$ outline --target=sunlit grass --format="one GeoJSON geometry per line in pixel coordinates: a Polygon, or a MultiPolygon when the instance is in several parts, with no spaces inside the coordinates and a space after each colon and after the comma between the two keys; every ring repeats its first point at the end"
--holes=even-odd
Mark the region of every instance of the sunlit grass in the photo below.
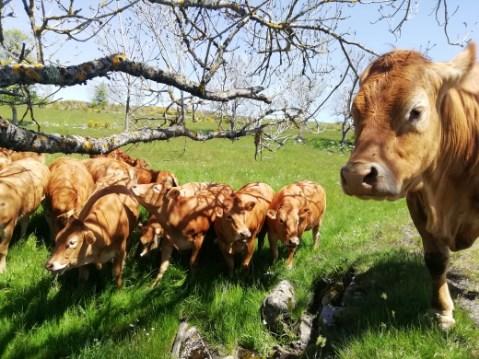
{"type": "MultiPolygon", "coordinates": [[[[211,181],[228,183],[237,188],[248,182],[265,181],[276,189],[294,181],[308,179],[321,183],[327,191],[327,210],[321,233],[321,246],[317,252],[312,249],[311,236],[308,232],[295,258],[295,267],[289,271],[284,268],[284,252],[280,261],[271,266],[267,247],[255,255],[251,273],[228,276],[219,252],[212,242],[202,253],[198,273],[189,273],[187,255],[174,255],[173,263],[159,287],[153,290],[148,287],[158,267],[158,252],[141,260],[137,254],[137,232],[133,234],[125,274],[125,288],[115,290],[109,265],[98,274],[94,268],[87,283],[79,283],[75,271],[58,278],[52,277],[43,267],[51,247],[44,229],[12,243],[8,259],[8,272],[0,277],[0,358],[40,357],[109,358],[167,358],[179,323],[185,319],[197,326],[207,342],[224,354],[231,353],[237,345],[256,350],[266,357],[277,341],[286,342],[295,338],[274,338],[261,323],[260,306],[267,292],[282,278],[290,279],[295,287],[298,299],[297,317],[307,308],[312,298],[312,290],[319,280],[340,275],[353,266],[366,281],[378,284],[369,288],[363,302],[346,316],[340,326],[327,335],[327,348],[316,347],[313,351],[343,358],[467,358],[477,354],[479,336],[465,313],[458,311],[458,326],[449,334],[440,333],[426,318],[429,299],[428,276],[418,250],[402,249],[402,227],[410,221],[404,202],[371,202],[358,200],[345,196],[340,189],[338,172],[348,156],[330,141],[340,134],[328,131],[317,135],[310,135],[306,144],[289,143],[277,152],[265,152],[261,161],[254,161],[253,138],[245,138],[238,141],[218,140],[200,143],[182,139],[126,147],[130,154],[147,159],[153,168],[174,171],[182,183],[193,181],[211,181]],[[380,297],[385,292],[388,300],[380,297]]],[[[118,114],[44,109],[36,112],[46,131],[101,135],[121,130],[121,118],[118,114]],[[90,129],[85,126],[92,115],[99,121],[111,121],[109,129],[90,129]]],[[[44,228],[40,211],[34,219],[37,228],[44,228]]],[[[1,109],[0,114],[8,114],[8,109],[1,109]]]]}

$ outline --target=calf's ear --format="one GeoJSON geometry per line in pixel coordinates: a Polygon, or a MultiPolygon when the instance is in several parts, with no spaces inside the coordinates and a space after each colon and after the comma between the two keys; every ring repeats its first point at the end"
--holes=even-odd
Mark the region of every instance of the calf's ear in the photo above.
{"type": "Polygon", "coordinates": [[[167,196],[170,199],[174,199],[178,197],[181,193],[178,189],[173,187],[168,191],[167,196]]]}
{"type": "Polygon", "coordinates": [[[224,213],[224,211],[222,207],[216,207],[215,210],[216,217],[221,218],[223,217],[224,213]]]}
{"type": "Polygon", "coordinates": [[[466,79],[468,74],[470,73],[474,66],[476,61],[476,46],[474,42],[470,42],[465,49],[450,61],[445,63],[436,63],[433,65],[435,70],[443,81],[443,85],[447,88],[453,87],[459,84],[466,79]]]}
{"type": "Polygon", "coordinates": [[[273,220],[276,219],[276,215],[277,215],[275,210],[271,209],[270,208],[267,212],[267,217],[273,220]]]}
{"type": "Polygon", "coordinates": [[[96,240],[96,238],[92,231],[87,231],[85,234],[84,238],[86,242],[90,245],[92,245],[96,240]]]}

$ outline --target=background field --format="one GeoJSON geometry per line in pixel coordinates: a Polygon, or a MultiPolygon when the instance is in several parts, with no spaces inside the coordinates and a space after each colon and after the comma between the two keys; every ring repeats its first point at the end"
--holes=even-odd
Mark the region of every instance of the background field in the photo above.
{"type": "MultiPolygon", "coordinates": [[[[419,237],[411,227],[404,201],[392,202],[365,202],[345,196],[340,189],[338,172],[348,155],[337,144],[338,132],[331,128],[319,134],[308,136],[305,144],[290,142],[277,152],[264,154],[262,160],[254,161],[253,138],[245,138],[238,141],[215,140],[200,144],[182,139],[127,147],[128,153],[148,160],[153,168],[172,170],[181,182],[212,181],[228,183],[237,188],[250,181],[265,181],[277,189],[296,180],[310,179],[321,183],[326,188],[328,206],[323,226],[320,249],[313,252],[310,233],[306,233],[292,270],[284,269],[284,254],[278,263],[271,265],[267,247],[254,256],[252,273],[228,277],[221,256],[213,244],[201,254],[200,270],[193,275],[188,271],[188,255],[175,255],[173,263],[161,284],[153,290],[148,287],[158,267],[158,252],[140,260],[137,251],[138,232],[133,235],[127,263],[123,289],[116,291],[109,267],[80,285],[74,272],[59,278],[52,277],[44,268],[51,246],[40,209],[32,220],[29,235],[12,243],[8,259],[8,272],[0,277],[0,358],[48,357],[97,358],[140,358],[167,357],[179,323],[183,318],[196,325],[209,343],[226,355],[239,345],[256,351],[267,357],[276,343],[288,343],[293,337],[272,337],[261,322],[259,308],[267,292],[282,278],[292,280],[298,295],[297,319],[312,301],[315,288],[323,281],[338,278],[353,268],[365,285],[362,301],[335,328],[324,332],[310,356],[330,356],[344,358],[479,358],[479,332],[461,308],[456,311],[457,327],[447,334],[436,329],[426,314],[429,301],[429,279],[422,260],[419,237]]],[[[119,114],[69,110],[40,109],[37,113],[42,129],[52,132],[103,135],[119,130],[121,123],[119,114]],[[101,128],[87,128],[88,120],[109,124],[101,128]]],[[[457,264],[472,276],[477,276],[477,265],[470,270],[470,257],[460,257],[457,264]]],[[[0,115],[9,116],[8,109],[0,109],[0,115]]],[[[49,161],[58,156],[50,154],[49,161]]]]}

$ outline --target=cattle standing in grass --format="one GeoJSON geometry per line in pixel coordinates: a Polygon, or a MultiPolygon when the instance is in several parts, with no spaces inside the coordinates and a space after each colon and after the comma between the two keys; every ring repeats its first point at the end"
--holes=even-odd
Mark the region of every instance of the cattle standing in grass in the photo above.
{"type": "Polygon", "coordinates": [[[66,225],[69,217],[76,213],[78,214],[92,192],[94,188],[94,180],[84,164],[80,161],[72,158],[62,157],[53,162],[49,167],[51,173],[46,194],[45,206],[47,221],[50,227],[51,234],[54,240],[58,232],[66,225]]]}
{"type": "Polygon", "coordinates": [[[282,241],[288,249],[287,267],[291,267],[293,263],[293,257],[302,235],[306,230],[312,230],[313,239],[315,248],[319,246],[320,234],[319,230],[326,206],[326,195],[324,190],[319,184],[309,181],[301,181],[286,186],[276,193],[273,199],[270,209],[267,214],[268,238],[273,258],[274,261],[278,258],[277,240],[282,241]]]}
{"type": "Polygon", "coordinates": [[[37,208],[44,197],[49,178],[49,172],[48,167],[38,161],[30,159],[26,159],[16,161],[0,171],[0,274],[6,270],[6,258],[10,241],[16,224],[20,221],[22,227],[21,236],[25,234],[28,221],[28,216],[37,208]]]}
{"type": "Polygon", "coordinates": [[[242,265],[244,269],[248,269],[256,246],[256,238],[260,233],[263,237],[260,241],[264,238],[263,225],[274,194],[273,189],[268,185],[264,183],[251,183],[244,186],[233,194],[226,202],[225,208],[217,206],[216,217],[214,228],[218,238],[218,244],[227,264],[230,274],[234,269],[234,256],[238,253],[243,253],[243,258],[242,265]]]}
{"type": "Polygon", "coordinates": [[[352,106],[356,135],[355,147],[347,164],[341,170],[342,185],[345,193],[363,198],[394,200],[405,196],[412,219],[422,238],[426,265],[432,277],[433,287],[432,303],[441,327],[445,329],[454,324],[453,313],[454,306],[449,291],[446,278],[450,250],[455,251],[469,247],[479,235],[479,66],[476,62],[475,44],[471,44],[449,63],[434,63],[415,51],[393,51],[376,59],[361,76],[360,88],[352,106]]]}
{"type": "Polygon", "coordinates": [[[4,168],[4,167],[13,162],[27,158],[36,160],[44,164],[45,162],[45,157],[43,154],[32,152],[15,151],[10,149],[0,147],[0,169],[4,168]]]}
{"type": "Polygon", "coordinates": [[[168,268],[173,249],[182,250],[191,250],[190,264],[191,268],[197,264],[198,256],[206,234],[214,222],[216,208],[224,205],[225,200],[234,192],[230,186],[221,184],[190,183],[181,186],[168,189],[159,184],[152,184],[136,185],[131,188],[132,192],[140,202],[144,206],[155,216],[163,229],[164,236],[161,242],[161,262],[159,272],[153,284],[156,285],[161,279],[168,268]]]}
{"type": "Polygon", "coordinates": [[[99,190],[90,197],[78,216],[71,217],[66,225],[57,236],[54,250],[45,267],[50,271],[56,273],[62,273],[67,270],[94,263],[98,266],[113,260],[113,271],[116,285],[119,289],[122,285],[122,275],[127,252],[128,239],[137,221],[139,213],[139,206],[137,200],[130,195],[111,193],[108,187],[99,190]]]}
{"type": "Polygon", "coordinates": [[[85,160],[83,162],[93,178],[96,187],[98,188],[114,184],[121,184],[125,185],[127,184],[136,183],[137,179],[135,169],[122,161],[111,158],[103,157],[98,157],[85,160]]]}

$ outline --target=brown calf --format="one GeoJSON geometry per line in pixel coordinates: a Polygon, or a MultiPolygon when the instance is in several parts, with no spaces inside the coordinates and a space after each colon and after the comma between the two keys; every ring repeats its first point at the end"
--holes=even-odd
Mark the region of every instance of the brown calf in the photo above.
{"type": "Polygon", "coordinates": [[[242,264],[244,269],[248,269],[255,249],[256,239],[263,227],[264,222],[274,194],[273,189],[268,185],[264,183],[251,183],[244,186],[233,194],[226,202],[225,208],[219,206],[216,210],[215,231],[218,238],[218,244],[227,264],[229,272],[232,273],[234,269],[234,256],[238,253],[244,253],[242,264]]]}
{"type": "Polygon", "coordinates": [[[22,227],[21,236],[25,234],[27,223],[28,225],[28,217],[39,205],[43,199],[50,175],[48,167],[38,161],[31,159],[24,159],[13,162],[0,171],[0,273],[5,272],[6,268],[6,258],[8,251],[10,241],[16,224],[20,221],[22,227]]]}
{"type": "Polygon", "coordinates": [[[161,242],[161,262],[159,272],[153,284],[154,286],[161,280],[169,265],[171,255],[174,248],[178,250],[192,250],[190,261],[191,268],[197,264],[198,256],[204,240],[205,235],[213,223],[215,218],[216,208],[224,205],[225,200],[231,195],[233,191],[230,186],[221,184],[191,183],[165,190],[162,185],[156,184],[135,185],[130,189],[143,206],[147,208],[157,219],[163,229],[164,237],[161,242]]]}
{"type": "Polygon", "coordinates": [[[326,207],[326,195],[324,190],[319,184],[309,181],[301,181],[286,186],[276,193],[273,199],[270,209],[267,214],[268,238],[273,258],[274,261],[278,258],[277,240],[282,241],[288,249],[287,267],[292,267],[294,253],[299,245],[302,234],[308,230],[312,230],[314,243],[314,247],[317,248],[319,244],[320,234],[319,230],[326,207]]]}
{"type": "Polygon", "coordinates": [[[137,201],[131,196],[123,194],[111,193],[110,188],[106,187],[96,192],[91,196],[78,216],[71,217],[65,227],[58,234],[53,252],[45,267],[53,273],[62,273],[67,270],[87,265],[92,263],[98,266],[113,260],[113,271],[116,285],[119,289],[122,285],[122,275],[126,257],[128,239],[137,221],[139,213],[139,206],[137,201]]]}
{"type": "Polygon", "coordinates": [[[69,217],[76,213],[78,214],[92,192],[94,188],[94,182],[92,177],[83,163],[79,160],[65,157],[61,157],[52,163],[49,167],[51,173],[47,188],[45,202],[45,208],[47,220],[50,227],[52,238],[55,239],[58,231],[66,225],[69,217]]]}

